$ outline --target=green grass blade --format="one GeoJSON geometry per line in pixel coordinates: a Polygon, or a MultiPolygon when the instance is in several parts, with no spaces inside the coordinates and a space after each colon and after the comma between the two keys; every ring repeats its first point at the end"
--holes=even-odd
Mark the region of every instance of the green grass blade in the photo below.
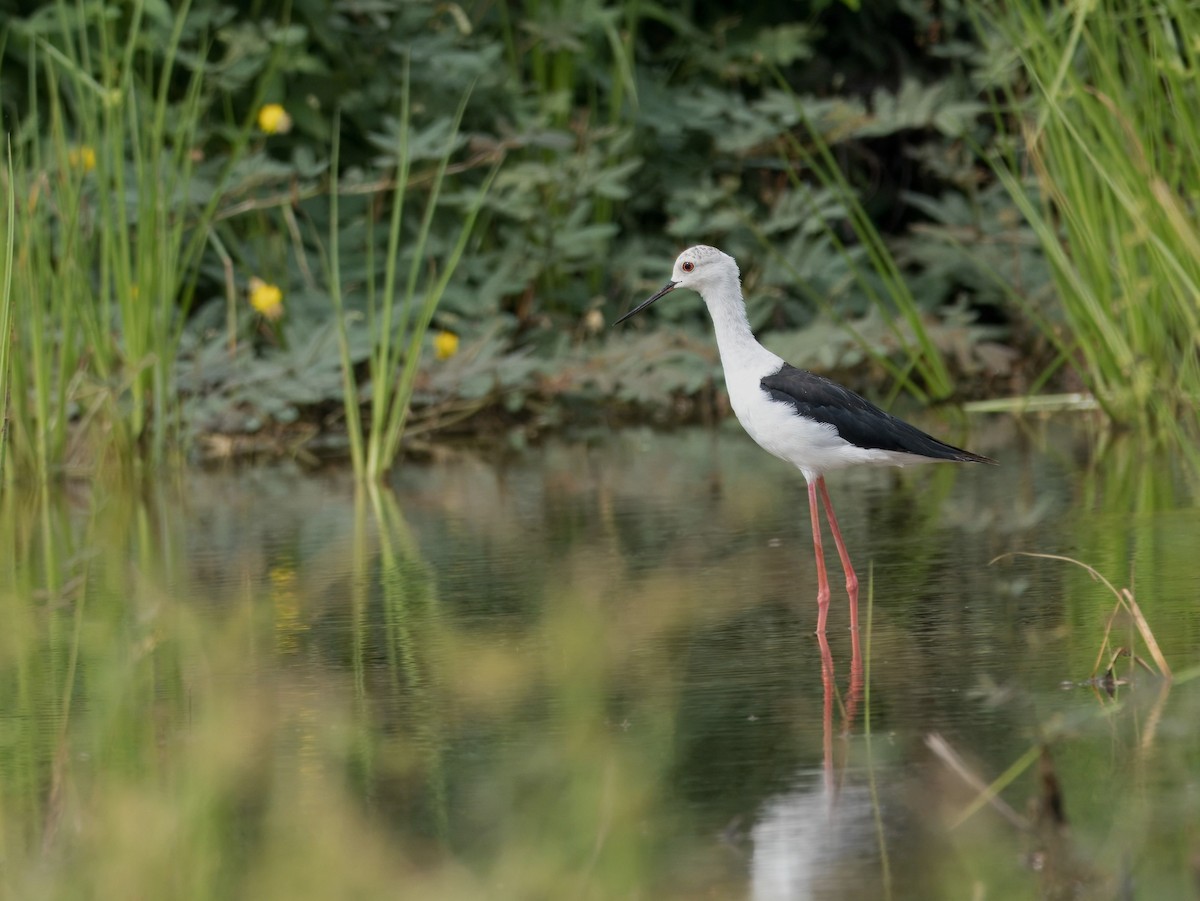
{"type": "MultiPolygon", "coordinates": [[[[461,99],[452,122],[446,148],[438,162],[415,243],[403,294],[396,341],[409,346],[399,384],[392,390],[396,382],[394,368],[372,372],[372,387],[376,395],[387,394],[382,418],[372,418],[371,451],[368,462],[368,476],[378,478],[394,462],[411,399],[412,381],[406,374],[413,372],[419,359],[421,343],[447,280],[453,273],[495,172],[487,180],[459,233],[459,242],[445,266],[440,289],[427,290],[415,325],[412,321],[412,311],[425,253],[446,172],[459,132],[459,128],[471,94],[468,89],[461,99]]],[[[389,237],[389,249],[397,245],[400,220],[394,217],[389,237]]],[[[384,300],[385,310],[395,302],[389,291],[384,300]]],[[[380,341],[392,341],[390,329],[387,334],[378,336],[380,341]]],[[[397,191],[405,186],[398,184],[397,191]]]]}
{"type": "Polygon", "coordinates": [[[410,76],[409,61],[406,56],[402,89],[400,118],[395,152],[397,162],[388,235],[382,303],[378,323],[372,322],[375,339],[372,355],[372,368],[371,434],[367,465],[370,472],[377,473],[381,470],[382,437],[387,420],[389,392],[385,387],[392,384],[391,374],[395,366],[392,350],[399,241],[403,223],[403,214],[410,170],[409,146],[411,110],[410,101],[410,76]]]}
{"type": "Polygon", "coordinates": [[[423,340],[438,304],[464,253],[482,206],[501,167],[501,163],[496,163],[474,196],[470,209],[462,224],[454,249],[444,262],[442,272],[436,283],[427,291],[418,322],[411,331],[404,367],[397,388],[394,408],[396,415],[388,424],[385,446],[385,459],[389,465],[398,453],[405,424],[407,420],[416,373],[420,359],[423,340]]]}
{"type": "Polygon", "coordinates": [[[11,137],[6,143],[6,152],[3,244],[4,262],[3,273],[0,277],[0,496],[5,492],[5,468],[9,418],[9,377],[13,336],[12,327],[12,287],[16,224],[15,201],[16,188],[12,158],[11,137]]]}
{"type": "Polygon", "coordinates": [[[344,411],[354,471],[361,479],[365,473],[364,438],[357,396],[358,390],[350,351],[345,309],[342,292],[339,234],[340,230],[339,211],[340,119],[340,111],[334,116],[330,174],[330,208],[328,265],[330,292],[336,314],[339,351],[341,359],[344,411]]]}

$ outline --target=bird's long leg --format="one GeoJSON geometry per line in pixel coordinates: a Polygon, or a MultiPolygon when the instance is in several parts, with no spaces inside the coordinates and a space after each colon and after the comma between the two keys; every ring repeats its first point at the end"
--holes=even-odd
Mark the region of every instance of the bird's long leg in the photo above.
{"type": "Polygon", "coordinates": [[[809,502],[818,579],[818,616],[816,632],[819,636],[825,634],[826,620],[831,595],[831,591],[828,582],[823,552],[820,525],[819,509],[816,490],[818,480],[809,482],[808,486],[809,502]]]}
{"type": "Polygon", "coordinates": [[[863,694],[864,678],[864,671],[861,644],[858,630],[851,632],[852,652],[850,686],[848,698],[845,705],[843,733],[849,734],[855,717],[856,710],[863,694]]]}
{"type": "MultiPolygon", "coordinates": [[[[848,552],[843,541],[823,475],[816,480],[815,487],[819,488],[822,500],[843,568],[846,578],[846,587],[850,602],[850,630],[857,632],[858,628],[858,578],[851,563],[848,552]]],[[[810,504],[812,504],[812,490],[814,486],[810,484],[810,504]]]]}
{"type": "Polygon", "coordinates": [[[833,702],[835,690],[835,680],[834,665],[830,649],[825,634],[819,631],[817,634],[822,661],[823,707],[823,769],[826,793],[830,806],[833,804],[835,792],[835,771],[833,753],[833,702]]]}

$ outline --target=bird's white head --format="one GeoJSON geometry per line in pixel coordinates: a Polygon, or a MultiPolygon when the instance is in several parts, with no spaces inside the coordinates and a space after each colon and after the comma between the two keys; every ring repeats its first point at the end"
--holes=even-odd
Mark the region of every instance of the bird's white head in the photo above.
{"type": "Polygon", "coordinates": [[[696,245],[682,252],[675,262],[672,279],[676,287],[690,288],[702,294],[708,285],[716,283],[726,283],[731,279],[737,279],[740,273],[735,259],[716,248],[705,245],[696,245]]]}
{"type": "Polygon", "coordinates": [[[671,280],[657,293],[618,319],[615,324],[619,323],[639,312],[677,288],[689,288],[698,292],[708,301],[717,296],[740,297],[738,266],[733,257],[713,247],[705,245],[696,245],[682,252],[676,259],[671,280]]]}

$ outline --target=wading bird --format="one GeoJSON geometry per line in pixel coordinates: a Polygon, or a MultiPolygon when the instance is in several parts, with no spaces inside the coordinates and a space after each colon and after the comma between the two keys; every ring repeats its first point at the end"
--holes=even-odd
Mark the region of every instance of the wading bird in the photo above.
{"type": "Polygon", "coordinates": [[[736,260],[716,248],[700,245],[684,250],[675,262],[672,278],[661,290],[617,320],[617,325],[678,288],[689,288],[701,294],[712,319],[731,405],[742,427],[762,448],[797,467],[806,478],[818,578],[818,634],[824,633],[831,594],[825,568],[819,519],[818,492],[841,560],[850,601],[850,628],[857,631],[857,578],[841,535],[824,480],[826,472],[857,465],[908,465],[920,462],[963,462],[996,463],[989,458],[946,444],[884,411],[852,391],[824,377],[794,367],[758,343],[749,327],[736,260]]]}

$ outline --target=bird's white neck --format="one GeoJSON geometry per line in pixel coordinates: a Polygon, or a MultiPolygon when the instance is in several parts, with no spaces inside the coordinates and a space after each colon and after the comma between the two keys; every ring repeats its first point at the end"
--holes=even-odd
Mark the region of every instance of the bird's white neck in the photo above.
{"type": "Polygon", "coordinates": [[[760,364],[762,360],[777,357],[760,345],[754,336],[748,320],[739,280],[735,274],[732,278],[706,286],[701,292],[712,319],[723,367],[728,371],[729,367],[738,363],[760,364]]]}

